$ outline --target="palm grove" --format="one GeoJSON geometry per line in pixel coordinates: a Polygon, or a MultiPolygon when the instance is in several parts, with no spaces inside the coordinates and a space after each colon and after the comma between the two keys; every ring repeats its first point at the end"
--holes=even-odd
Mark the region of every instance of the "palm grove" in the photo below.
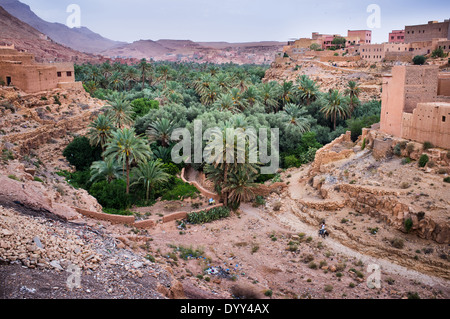
{"type": "MultiPolygon", "coordinates": [[[[379,120],[380,102],[376,100],[361,104],[358,98],[360,90],[356,81],[350,81],[344,91],[333,90],[322,92],[316,82],[305,75],[299,76],[295,82],[262,82],[267,66],[225,64],[221,65],[189,63],[148,62],[143,60],[136,65],[114,64],[106,63],[99,65],[84,64],[75,66],[77,80],[83,82],[86,91],[94,97],[107,101],[106,105],[90,124],[86,135],[75,137],[65,150],[64,155],[76,169],[74,173],[60,172],[76,187],[86,188],[107,210],[117,213],[133,205],[151,205],[158,198],[170,200],[196,196],[196,189],[178,179],[180,170],[185,164],[174,164],[171,159],[171,151],[175,142],[170,139],[175,128],[186,128],[193,134],[193,120],[202,120],[202,129],[216,128],[223,132],[228,128],[279,128],[280,161],[283,168],[298,167],[313,160],[317,149],[333,140],[347,130],[351,130],[354,140],[359,136],[363,127],[373,124],[379,120]]],[[[254,199],[253,187],[258,183],[277,179],[278,175],[261,175],[258,164],[240,163],[218,163],[226,154],[214,154],[214,164],[192,164],[195,169],[204,171],[227,206],[238,207],[240,202],[254,199]]],[[[235,142],[234,149],[243,144],[235,142]]]]}

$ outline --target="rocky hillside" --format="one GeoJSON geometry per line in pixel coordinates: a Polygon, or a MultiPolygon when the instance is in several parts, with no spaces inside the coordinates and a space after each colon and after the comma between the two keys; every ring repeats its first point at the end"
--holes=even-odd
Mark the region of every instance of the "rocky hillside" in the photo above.
{"type": "Polygon", "coordinates": [[[274,81],[280,82],[287,81],[291,81],[295,82],[298,77],[304,74],[315,80],[320,87],[321,91],[325,92],[331,89],[338,89],[343,91],[349,81],[354,81],[358,82],[361,92],[359,99],[362,101],[367,101],[381,98],[381,78],[382,70],[378,69],[371,69],[368,64],[363,61],[351,62],[339,62],[334,64],[327,62],[322,62],[316,59],[296,59],[289,57],[282,58],[278,56],[275,61],[267,71],[264,80],[265,82],[274,81]]]}
{"type": "Polygon", "coordinates": [[[103,50],[111,48],[122,43],[107,39],[85,27],[77,28],[70,28],[63,24],[59,23],[51,23],[44,20],[39,17],[31,10],[29,6],[17,0],[0,0],[0,5],[8,12],[15,17],[26,23],[42,33],[46,35],[56,42],[77,51],[89,53],[98,53],[103,50]]]}
{"type": "Polygon", "coordinates": [[[89,54],[85,54],[59,44],[55,42],[44,34],[13,16],[0,6],[0,45],[9,45],[14,44],[16,49],[25,51],[35,54],[37,62],[47,62],[56,61],[84,63],[85,62],[93,62],[102,61],[101,57],[89,54]]]}
{"type": "Polygon", "coordinates": [[[205,42],[199,43],[188,40],[160,40],[156,41],[148,40],[141,40],[130,44],[125,44],[102,52],[103,55],[111,57],[130,58],[143,59],[141,58],[153,59],[157,61],[172,61],[220,63],[253,64],[269,64],[273,61],[275,54],[281,50],[283,43],[279,42],[232,43],[220,42],[205,42]]]}

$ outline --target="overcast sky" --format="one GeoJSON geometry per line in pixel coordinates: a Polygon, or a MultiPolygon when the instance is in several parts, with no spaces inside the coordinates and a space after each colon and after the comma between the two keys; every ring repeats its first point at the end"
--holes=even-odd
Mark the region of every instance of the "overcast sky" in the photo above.
{"type": "Polygon", "coordinates": [[[348,29],[371,29],[373,33],[373,43],[386,42],[390,31],[394,29],[403,29],[405,25],[423,24],[431,20],[441,21],[450,18],[450,1],[446,0],[321,0],[311,1],[295,0],[124,0],[21,0],[21,2],[28,4],[37,15],[47,21],[65,23],[69,14],[65,11],[69,4],[78,4],[81,9],[81,25],[87,27],[93,31],[113,40],[131,42],[142,39],[189,39],[195,41],[216,41],[239,42],[262,41],[286,41],[303,37],[310,37],[312,32],[328,33],[346,35],[348,29]],[[366,12],[369,4],[377,4],[381,11],[380,27],[370,28],[367,21],[373,12],[366,12]]]}

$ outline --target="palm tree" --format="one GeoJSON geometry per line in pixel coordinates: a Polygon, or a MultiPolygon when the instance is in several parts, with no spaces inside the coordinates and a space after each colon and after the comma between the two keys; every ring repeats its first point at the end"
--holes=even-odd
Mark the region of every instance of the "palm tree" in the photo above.
{"type": "Polygon", "coordinates": [[[147,76],[151,71],[152,69],[152,65],[148,63],[147,63],[146,59],[142,59],[137,66],[138,69],[140,73],[141,81],[142,85],[142,89],[144,89],[145,83],[147,76]]]}
{"type": "Polygon", "coordinates": [[[277,95],[276,82],[270,82],[268,83],[264,83],[260,86],[259,91],[259,99],[260,101],[265,107],[270,109],[274,111],[274,112],[278,112],[279,104],[276,98],[277,95]]]}
{"type": "Polygon", "coordinates": [[[350,108],[350,113],[353,112],[354,108],[360,103],[359,99],[360,89],[359,85],[354,81],[349,81],[347,85],[347,87],[344,94],[348,96],[349,97],[348,101],[350,108]]]}
{"type": "Polygon", "coordinates": [[[247,107],[247,102],[244,97],[242,92],[237,88],[232,88],[230,91],[231,97],[236,108],[242,111],[247,107]]]}
{"type": "Polygon", "coordinates": [[[338,90],[331,90],[326,98],[326,104],[319,110],[324,113],[325,117],[330,118],[333,122],[333,127],[336,131],[336,123],[337,117],[346,118],[349,114],[349,109],[348,104],[346,104],[344,98],[338,90]]]}
{"type": "Polygon", "coordinates": [[[312,101],[314,101],[316,98],[319,92],[315,82],[308,77],[309,76],[303,75],[297,80],[297,85],[298,85],[297,89],[299,93],[302,100],[306,101],[306,105],[310,105],[312,101]]]}
{"type": "Polygon", "coordinates": [[[216,84],[220,87],[222,93],[223,91],[224,93],[228,91],[230,87],[230,79],[227,73],[223,72],[219,73],[217,73],[214,80],[216,84]]]}
{"type": "Polygon", "coordinates": [[[283,113],[285,114],[289,121],[289,125],[293,125],[298,126],[302,133],[306,132],[310,130],[310,125],[307,117],[306,116],[307,110],[295,104],[289,103],[285,106],[283,113]]]}
{"type": "Polygon", "coordinates": [[[131,106],[131,102],[126,99],[125,95],[120,94],[113,97],[111,99],[106,107],[108,114],[110,114],[111,118],[116,124],[120,130],[124,125],[131,125],[133,122],[132,118],[133,114],[132,108],[131,106]]]}
{"type": "Polygon", "coordinates": [[[234,102],[231,95],[229,94],[222,94],[218,100],[216,100],[213,106],[219,110],[222,111],[231,111],[229,112],[235,113],[238,111],[234,104],[234,102]]]}
{"type": "Polygon", "coordinates": [[[209,74],[202,74],[194,83],[194,88],[196,92],[200,97],[206,94],[207,90],[213,81],[213,79],[211,75],[209,74]]]}
{"type": "Polygon", "coordinates": [[[168,147],[166,147],[158,146],[152,150],[153,153],[152,158],[156,160],[160,160],[164,163],[170,163],[172,158],[171,157],[171,153],[172,149],[168,147]]]}
{"type": "Polygon", "coordinates": [[[211,131],[211,138],[205,149],[206,152],[210,154],[210,157],[205,160],[209,163],[205,172],[209,172],[208,179],[212,180],[215,184],[217,189],[223,189],[224,203],[228,206],[228,191],[226,187],[228,184],[228,174],[237,173],[239,169],[247,171],[257,173],[256,164],[249,162],[248,156],[250,152],[248,143],[240,143],[240,139],[244,136],[239,135],[231,142],[227,137],[227,131],[236,129],[236,123],[239,122],[243,125],[241,117],[237,116],[224,124],[221,128],[213,128],[211,131]],[[239,154],[246,154],[244,163],[239,163],[239,154]],[[222,148],[222,152],[215,152],[217,146],[222,148]],[[232,152],[233,154],[233,161],[227,156],[232,152]]]}
{"type": "Polygon", "coordinates": [[[219,86],[217,84],[213,83],[211,83],[208,87],[204,88],[203,94],[201,94],[201,98],[200,99],[202,104],[206,105],[210,105],[214,103],[217,99],[220,92],[219,86]]]}
{"type": "Polygon", "coordinates": [[[119,71],[115,71],[111,76],[109,79],[109,84],[112,89],[116,91],[118,91],[124,88],[125,84],[124,82],[122,73],[119,71]]]}
{"type": "Polygon", "coordinates": [[[254,174],[243,169],[238,169],[237,172],[231,173],[223,190],[228,193],[228,197],[231,202],[237,204],[238,207],[241,202],[251,201],[255,196],[253,189],[258,186],[254,182],[255,178],[254,174]]]}
{"type": "Polygon", "coordinates": [[[121,179],[123,176],[123,171],[122,167],[115,158],[110,158],[104,161],[99,161],[93,162],[90,169],[91,171],[91,176],[90,181],[95,182],[101,180],[105,180],[109,183],[115,179],[121,179]]]}
{"type": "Polygon", "coordinates": [[[146,190],[146,200],[149,200],[150,191],[159,184],[167,182],[170,176],[169,174],[165,172],[163,166],[162,162],[156,160],[152,160],[140,164],[135,168],[133,170],[133,177],[134,181],[132,185],[143,185],[146,190]]]}
{"type": "Polygon", "coordinates": [[[173,132],[174,128],[173,122],[165,118],[163,118],[155,121],[151,124],[146,132],[149,138],[150,142],[154,142],[156,141],[160,142],[163,147],[165,147],[169,146],[170,141],[172,132],[173,132]]]}
{"type": "Polygon", "coordinates": [[[351,97],[355,97],[353,96],[359,97],[359,95],[361,90],[358,84],[354,81],[349,81],[347,85],[347,87],[344,94],[349,96],[351,97]]]}
{"type": "Polygon", "coordinates": [[[126,171],[126,181],[127,185],[126,189],[126,193],[129,194],[130,178],[130,169],[132,163],[140,163],[145,162],[151,158],[152,153],[150,147],[142,137],[136,136],[134,128],[129,129],[125,128],[113,132],[112,137],[106,145],[106,149],[103,153],[103,157],[107,160],[114,158],[119,162],[126,171]]]}
{"type": "Polygon", "coordinates": [[[281,86],[281,98],[283,105],[283,107],[288,103],[292,102],[294,98],[293,89],[293,83],[292,81],[288,81],[287,83],[285,80],[281,86]]]}
{"type": "Polygon", "coordinates": [[[113,122],[111,118],[108,115],[100,114],[94,121],[89,124],[89,129],[87,133],[87,136],[92,146],[96,146],[100,145],[103,151],[108,139],[112,137],[112,133],[114,129],[113,122]]]}
{"type": "Polygon", "coordinates": [[[252,106],[256,103],[258,95],[258,94],[257,90],[255,86],[249,86],[247,90],[244,95],[244,97],[247,101],[250,106],[252,106]]]}

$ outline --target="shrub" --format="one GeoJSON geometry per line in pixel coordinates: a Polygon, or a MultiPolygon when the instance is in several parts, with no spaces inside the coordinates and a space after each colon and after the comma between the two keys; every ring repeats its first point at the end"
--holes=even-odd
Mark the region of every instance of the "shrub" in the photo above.
{"type": "Polygon", "coordinates": [[[402,249],[404,247],[404,243],[403,239],[397,238],[393,238],[390,242],[392,246],[398,249],[402,249]]]}
{"type": "Polygon", "coordinates": [[[261,299],[261,293],[254,287],[248,285],[242,284],[237,284],[231,287],[231,291],[233,295],[235,298],[244,299],[261,299]]]}
{"type": "Polygon", "coordinates": [[[445,177],[443,180],[443,182],[448,183],[450,183],[450,175],[449,177],[445,177]]]}
{"type": "Polygon", "coordinates": [[[434,145],[430,142],[427,141],[423,143],[423,150],[425,151],[434,147],[434,145]]]}
{"type": "Polygon", "coordinates": [[[420,297],[418,293],[416,292],[412,293],[414,292],[408,292],[407,296],[409,300],[410,299],[420,299],[420,297]]]}
{"type": "Polygon", "coordinates": [[[199,248],[195,249],[191,247],[187,248],[188,247],[178,246],[180,247],[175,247],[175,251],[179,252],[179,257],[183,259],[184,260],[188,260],[188,258],[197,258],[203,255],[204,254],[204,250],[201,248],[199,248]]]}
{"type": "Polygon", "coordinates": [[[313,262],[310,262],[308,266],[310,269],[317,269],[317,264],[313,262]]]}
{"type": "Polygon", "coordinates": [[[273,295],[273,291],[269,289],[270,290],[266,290],[264,293],[265,296],[271,297],[273,295]]]}
{"type": "Polygon", "coordinates": [[[273,208],[274,211],[278,211],[280,210],[282,205],[281,201],[278,201],[274,203],[273,208]]]}
{"type": "Polygon", "coordinates": [[[428,155],[424,154],[422,154],[419,160],[419,167],[425,167],[428,162],[429,162],[429,158],[428,155]]]}
{"type": "Polygon", "coordinates": [[[77,189],[82,188],[88,191],[92,184],[90,180],[91,176],[90,174],[90,170],[86,169],[88,170],[80,171],[76,171],[72,173],[69,172],[64,170],[65,171],[60,171],[56,173],[56,174],[60,176],[65,177],[66,181],[72,186],[77,189]]]}
{"type": "Polygon", "coordinates": [[[397,144],[396,146],[395,144],[393,151],[395,155],[400,156],[401,156],[401,148],[399,144],[397,144]]]}
{"type": "Polygon", "coordinates": [[[101,160],[101,153],[102,151],[100,146],[96,147],[92,147],[90,144],[89,139],[83,136],[84,137],[77,137],[65,148],[63,152],[63,156],[68,160],[71,165],[75,166],[77,170],[84,170],[90,168],[91,164],[95,161],[101,160]]]}
{"type": "Polygon", "coordinates": [[[260,206],[265,205],[265,200],[263,196],[259,195],[258,194],[255,198],[255,206],[260,206]]]}
{"type": "Polygon", "coordinates": [[[362,142],[361,150],[364,150],[366,146],[366,138],[364,138],[362,142]]]}
{"type": "Polygon", "coordinates": [[[44,181],[40,178],[35,176],[33,180],[37,182],[45,183],[44,182],[44,181]]]}
{"type": "Polygon", "coordinates": [[[408,155],[412,153],[415,150],[414,143],[408,143],[406,146],[406,148],[408,155]]]}
{"type": "Polygon", "coordinates": [[[414,57],[412,61],[414,65],[421,65],[425,64],[426,58],[426,57],[422,55],[418,55],[414,57]]]}
{"type": "Polygon", "coordinates": [[[159,102],[155,100],[151,100],[144,98],[140,98],[133,100],[131,103],[132,110],[134,111],[133,118],[141,117],[144,116],[149,113],[151,109],[158,109],[159,107],[159,102]]]}
{"type": "Polygon", "coordinates": [[[211,222],[219,219],[228,218],[230,215],[230,211],[228,208],[224,207],[218,207],[212,209],[208,211],[204,211],[192,213],[187,214],[187,220],[189,223],[196,224],[202,224],[211,222]]]}
{"type": "Polygon", "coordinates": [[[284,158],[284,168],[299,167],[301,166],[301,163],[299,159],[294,155],[289,155],[284,158]]]}
{"type": "Polygon", "coordinates": [[[325,292],[331,292],[333,290],[333,286],[331,285],[326,285],[324,288],[325,292]]]}
{"type": "Polygon", "coordinates": [[[9,177],[7,178],[9,178],[16,181],[20,181],[20,179],[14,175],[12,174],[7,176],[9,177]]]}
{"type": "Polygon", "coordinates": [[[446,55],[445,54],[444,50],[440,47],[432,51],[431,57],[434,58],[442,58],[446,55]]]}
{"type": "Polygon", "coordinates": [[[411,160],[408,156],[407,158],[403,158],[401,162],[402,165],[405,165],[411,163],[411,160]]]}
{"type": "Polygon", "coordinates": [[[89,193],[96,198],[101,205],[105,208],[112,208],[120,210],[123,210],[129,207],[131,203],[130,195],[126,194],[126,182],[122,180],[114,180],[110,183],[104,181],[98,182],[92,185],[89,190],[89,193]]]}
{"type": "Polygon", "coordinates": [[[3,149],[1,155],[1,159],[4,161],[14,160],[14,157],[15,159],[13,152],[9,150],[3,149]]]}
{"type": "Polygon", "coordinates": [[[196,187],[188,183],[183,182],[181,179],[176,178],[174,184],[172,184],[172,188],[164,191],[163,192],[162,200],[165,201],[182,200],[186,198],[192,197],[196,197],[199,192],[196,187]]]}

